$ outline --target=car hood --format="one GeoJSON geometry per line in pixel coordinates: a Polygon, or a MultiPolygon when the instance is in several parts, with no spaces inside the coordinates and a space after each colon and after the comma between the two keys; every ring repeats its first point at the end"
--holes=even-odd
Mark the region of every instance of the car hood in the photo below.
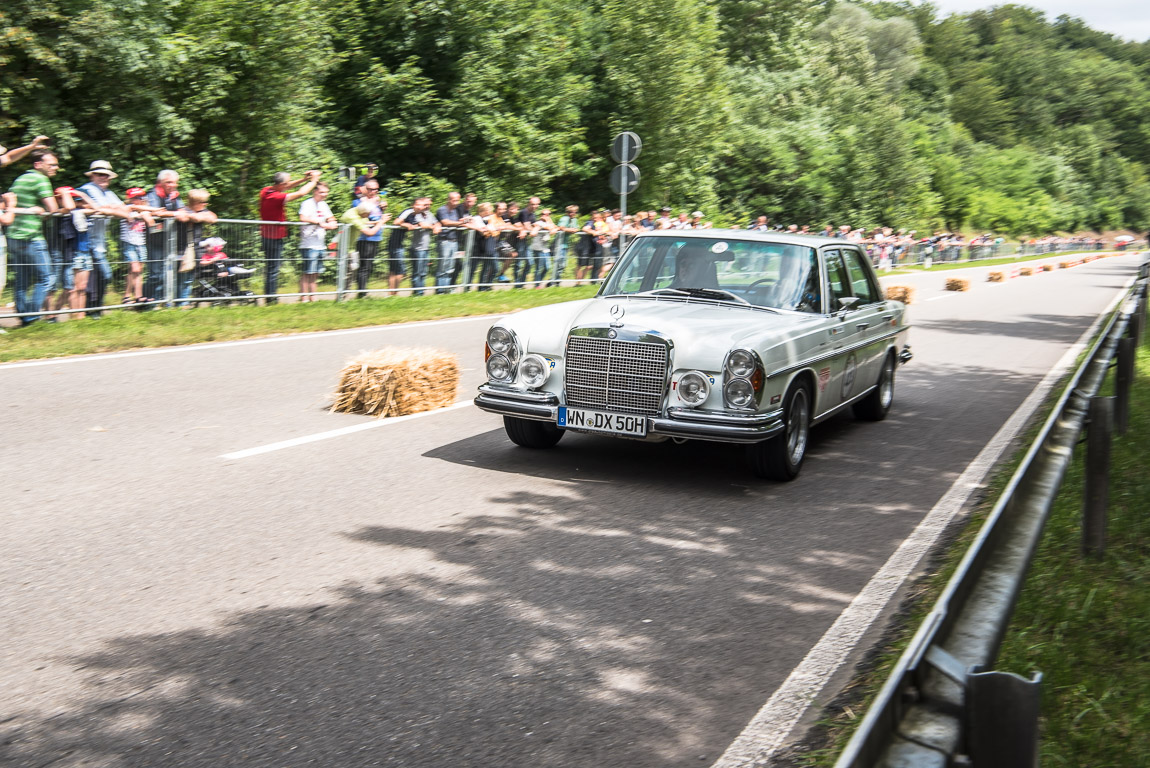
{"type": "Polygon", "coordinates": [[[620,297],[598,298],[534,308],[501,319],[497,324],[515,331],[526,351],[559,356],[563,356],[568,330],[577,327],[606,327],[616,320],[622,332],[655,334],[671,340],[680,353],[691,352],[689,361],[678,353],[677,365],[718,369],[730,348],[745,347],[761,351],[786,341],[816,323],[817,317],[795,313],[780,313],[709,302],[689,302],[673,299],[649,299],[620,297]],[[617,321],[611,313],[615,305],[623,311],[617,321]]]}

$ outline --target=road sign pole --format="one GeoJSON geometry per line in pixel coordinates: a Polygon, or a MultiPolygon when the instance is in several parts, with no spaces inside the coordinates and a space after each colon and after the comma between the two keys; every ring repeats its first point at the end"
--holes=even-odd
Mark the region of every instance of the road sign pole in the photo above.
{"type": "MultiPolygon", "coordinates": [[[[623,231],[623,223],[627,214],[627,184],[623,184],[621,188],[620,199],[620,211],[621,209],[619,224],[620,228],[619,233],[618,248],[620,255],[623,251],[625,246],[625,235],[623,231]]],[[[623,155],[629,158],[629,137],[625,132],[623,135],[623,155]]]]}

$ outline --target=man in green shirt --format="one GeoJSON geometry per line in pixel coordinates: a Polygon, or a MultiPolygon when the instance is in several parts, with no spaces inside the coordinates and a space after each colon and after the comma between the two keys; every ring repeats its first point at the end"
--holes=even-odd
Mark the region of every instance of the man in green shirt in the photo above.
{"type": "Polygon", "coordinates": [[[58,159],[50,151],[39,149],[31,154],[33,168],[17,178],[10,189],[17,199],[17,208],[23,210],[8,229],[7,236],[10,263],[15,269],[14,293],[17,313],[21,315],[22,325],[28,325],[40,318],[38,313],[42,308],[52,282],[51,261],[44,237],[40,213],[56,211],[57,207],[50,179],[58,170],[58,159]],[[31,285],[32,289],[31,299],[26,295],[31,285]]]}

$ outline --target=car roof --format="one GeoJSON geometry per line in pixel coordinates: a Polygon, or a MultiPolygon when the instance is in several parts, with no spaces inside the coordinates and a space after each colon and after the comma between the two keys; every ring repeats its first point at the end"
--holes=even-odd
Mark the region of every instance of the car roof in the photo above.
{"type": "Polygon", "coordinates": [[[762,232],[740,229],[716,229],[701,230],[656,230],[640,233],[634,238],[679,238],[724,239],[816,247],[828,245],[850,246],[857,245],[840,239],[814,235],[792,234],[780,232],[762,232]]]}

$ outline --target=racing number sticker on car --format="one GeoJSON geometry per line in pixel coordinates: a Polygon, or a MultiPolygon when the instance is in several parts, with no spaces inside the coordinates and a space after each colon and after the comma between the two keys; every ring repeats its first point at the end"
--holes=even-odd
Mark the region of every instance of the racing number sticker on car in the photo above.
{"type": "Polygon", "coordinates": [[[842,397],[844,400],[848,399],[851,395],[857,371],[857,360],[855,355],[852,351],[848,357],[845,364],[843,374],[842,397]]]}

